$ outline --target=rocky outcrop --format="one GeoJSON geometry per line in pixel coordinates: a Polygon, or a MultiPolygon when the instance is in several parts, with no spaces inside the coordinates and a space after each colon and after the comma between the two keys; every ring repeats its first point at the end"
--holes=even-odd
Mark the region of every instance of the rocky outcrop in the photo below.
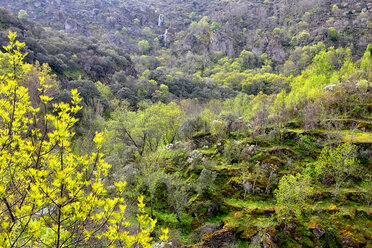
{"type": "Polygon", "coordinates": [[[275,62],[282,63],[286,60],[286,54],[280,40],[279,40],[274,39],[270,41],[267,46],[266,51],[268,58],[269,58],[275,62]]]}
{"type": "Polygon", "coordinates": [[[230,227],[224,226],[222,229],[217,231],[210,234],[207,234],[203,236],[203,243],[202,241],[201,247],[220,248],[225,248],[230,247],[231,243],[232,243],[237,240],[236,239],[235,233],[230,227]]]}
{"type": "Polygon", "coordinates": [[[312,229],[313,234],[315,235],[317,239],[320,239],[325,233],[324,229],[323,228],[319,223],[315,221],[315,222],[309,224],[309,226],[308,226],[311,231],[312,229]]]}
{"type": "Polygon", "coordinates": [[[77,24],[73,19],[69,18],[65,20],[64,25],[65,32],[69,33],[73,33],[77,31],[77,24]]]}
{"type": "MultiPolygon", "coordinates": [[[[41,22],[43,26],[48,26],[56,30],[63,30],[69,33],[78,33],[86,35],[98,35],[104,33],[113,33],[120,30],[124,27],[129,30],[134,29],[137,33],[142,29],[142,25],[153,27],[157,26],[158,22],[158,15],[155,15],[150,7],[144,3],[130,0],[117,4],[110,1],[95,0],[91,1],[53,0],[45,0],[29,1],[15,0],[11,1],[5,0],[0,0],[0,6],[4,6],[9,10],[16,13],[23,8],[28,14],[30,19],[41,22]],[[137,18],[141,22],[139,27],[133,20],[137,18]]],[[[162,18],[162,26],[164,23],[164,18],[162,18]]]]}
{"type": "Polygon", "coordinates": [[[258,44],[252,48],[252,52],[257,54],[258,55],[262,55],[264,53],[269,42],[268,38],[266,37],[264,37],[264,38],[256,42],[258,44]]]}
{"type": "Polygon", "coordinates": [[[196,37],[192,34],[190,34],[186,36],[182,44],[182,49],[184,50],[189,51],[193,48],[197,41],[196,37]]]}
{"type": "Polygon", "coordinates": [[[210,35],[210,38],[209,49],[211,52],[215,52],[219,51],[224,53],[225,54],[230,57],[233,57],[235,54],[234,46],[234,42],[231,38],[224,36],[220,33],[213,33],[213,31],[210,35]]]}

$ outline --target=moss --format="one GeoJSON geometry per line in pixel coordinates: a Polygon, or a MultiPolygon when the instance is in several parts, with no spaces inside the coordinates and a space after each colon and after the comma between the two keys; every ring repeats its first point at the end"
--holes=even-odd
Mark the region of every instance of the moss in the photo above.
{"type": "Polygon", "coordinates": [[[302,237],[300,241],[300,245],[301,243],[302,247],[315,247],[314,243],[309,237],[303,236],[302,237]]]}
{"type": "Polygon", "coordinates": [[[257,161],[265,163],[267,163],[275,165],[282,165],[286,164],[282,160],[275,156],[271,156],[268,152],[260,152],[260,153],[256,155],[251,158],[251,162],[254,163],[257,161]]]}
{"type": "Polygon", "coordinates": [[[357,132],[353,134],[349,132],[345,133],[344,131],[342,139],[343,142],[348,142],[352,141],[352,143],[357,144],[368,144],[372,143],[372,133],[370,132],[357,132]]]}
{"type": "Polygon", "coordinates": [[[190,222],[192,223],[190,223],[193,229],[194,230],[195,230],[201,226],[201,223],[198,217],[196,217],[190,222]]]}

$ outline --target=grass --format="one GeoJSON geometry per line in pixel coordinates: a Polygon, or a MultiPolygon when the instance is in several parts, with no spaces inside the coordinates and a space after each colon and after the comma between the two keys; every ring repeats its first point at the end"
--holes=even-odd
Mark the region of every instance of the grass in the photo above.
{"type": "Polygon", "coordinates": [[[275,205],[275,203],[271,201],[253,201],[243,200],[232,198],[225,200],[225,203],[231,206],[249,209],[266,209],[270,207],[274,207],[275,205]]]}
{"type": "Polygon", "coordinates": [[[356,132],[352,134],[349,134],[352,132],[348,131],[350,132],[344,132],[342,136],[343,136],[342,139],[343,142],[348,142],[352,140],[352,143],[356,144],[361,143],[372,143],[372,133],[370,132],[356,132]]]}

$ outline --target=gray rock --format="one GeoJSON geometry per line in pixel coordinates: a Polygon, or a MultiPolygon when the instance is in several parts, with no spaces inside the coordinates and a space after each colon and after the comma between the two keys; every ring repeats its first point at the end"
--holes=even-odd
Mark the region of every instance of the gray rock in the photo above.
{"type": "Polygon", "coordinates": [[[252,48],[252,52],[257,54],[258,55],[262,55],[264,53],[269,42],[268,38],[266,37],[264,37],[261,41],[260,39],[259,45],[258,47],[254,47],[252,48]]]}
{"type": "Polygon", "coordinates": [[[36,1],[34,2],[33,3],[34,7],[38,8],[41,7],[42,3],[40,1],[36,1]]]}
{"type": "Polygon", "coordinates": [[[77,23],[73,20],[70,18],[69,18],[65,20],[64,26],[65,30],[67,33],[71,33],[77,30],[77,23]]]}
{"type": "Polygon", "coordinates": [[[182,45],[182,48],[185,50],[191,50],[194,46],[196,42],[196,39],[194,35],[193,34],[189,34],[185,39],[182,45]]]}
{"type": "Polygon", "coordinates": [[[268,45],[266,51],[268,57],[275,62],[283,63],[286,59],[286,54],[280,41],[278,40],[271,40],[268,45]]]}
{"type": "Polygon", "coordinates": [[[230,57],[234,56],[235,53],[234,48],[234,44],[232,39],[228,37],[224,36],[223,36],[219,33],[211,33],[210,35],[210,39],[209,50],[214,52],[215,51],[220,51],[230,57]]]}
{"type": "Polygon", "coordinates": [[[313,234],[318,238],[316,239],[320,239],[325,233],[325,232],[321,226],[319,225],[317,225],[313,230],[313,234]]]}

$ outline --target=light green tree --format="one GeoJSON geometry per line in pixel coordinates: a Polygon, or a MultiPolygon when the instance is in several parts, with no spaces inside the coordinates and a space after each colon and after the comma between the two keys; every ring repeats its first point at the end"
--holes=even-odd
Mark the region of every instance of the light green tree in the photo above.
{"type": "Polygon", "coordinates": [[[151,48],[150,44],[148,40],[142,40],[138,42],[138,48],[141,53],[145,54],[149,52],[151,48]]]}
{"type": "Polygon", "coordinates": [[[28,93],[28,89],[18,84],[31,66],[22,62],[26,55],[19,51],[25,45],[15,40],[17,34],[9,32],[10,43],[5,48],[12,70],[8,74],[0,75],[0,186],[0,247],[74,247],[96,245],[105,245],[109,247],[130,247],[136,244],[150,248],[152,239],[150,235],[154,229],[156,221],[148,217],[144,211],[143,197],[138,197],[140,214],[137,219],[139,226],[136,232],[130,235],[126,230],[129,225],[124,216],[126,206],[122,195],[126,182],[114,182],[114,193],[109,194],[104,184],[110,167],[104,160],[101,151],[103,139],[102,134],[97,133],[94,139],[96,150],[89,156],[80,156],[73,153],[71,147],[71,142],[74,135],[73,128],[77,120],[74,116],[80,110],[78,92],[73,89],[71,104],[61,103],[51,104],[52,98],[46,94],[49,87],[45,82],[44,78],[40,78],[39,95],[42,107],[38,108],[32,107],[28,93]],[[50,105],[52,112],[48,111],[50,105]]]}
{"type": "Polygon", "coordinates": [[[300,174],[294,175],[286,175],[282,177],[279,183],[278,189],[274,191],[277,203],[277,207],[276,211],[278,219],[282,220],[287,223],[293,220],[293,218],[300,216],[301,212],[301,209],[304,205],[306,200],[311,193],[310,180],[308,177],[300,174]]]}
{"type": "Polygon", "coordinates": [[[195,12],[191,12],[189,15],[189,19],[194,20],[196,16],[196,13],[195,12]]]}
{"type": "Polygon", "coordinates": [[[18,18],[23,19],[27,19],[29,16],[27,12],[25,10],[21,9],[18,13],[18,18]]]}
{"type": "Polygon", "coordinates": [[[111,137],[108,146],[107,152],[110,153],[111,147],[119,145],[117,141],[121,140],[124,144],[135,146],[140,156],[144,155],[147,152],[155,152],[160,145],[165,145],[173,142],[177,139],[179,132],[179,128],[184,114],[176,103],[172,102],[168,104],[164,104],[159,102],[160,103],[149,105],[145,104],[144,109],[140,109],[136,111],[132,111],[125,107],[118,108],[112,115],[114,118],[107,123],[106,134],[111,137]]]}
{"type": "Polygon", "coordinates": [[[344,143],[335,148],[327,147],[329,146],[324,147],[319,157],[317,162],[316,171],[320,174],[324,176],[331,175],[335,183],[334,195],[337,197],[339,189],[343,184],[348,177],[357,171],[358,167],[358,163],[356,157],[357,146],[348,143],[344,143]]]}
{"type": "Polygon", "coordinates": [[[140,174],[138,180],[139,184],[142,184],[147,187],[147,191],[149,192],[150,196],[150,207],[151,211],[150,213],[153,218],[153,213],[155,197],[155,194],[160,183],[166,176],[165,174],[164,159],[162,153],[159,151],[158,151],[147,154],[142,159],[140,163],[140,174]]]}

